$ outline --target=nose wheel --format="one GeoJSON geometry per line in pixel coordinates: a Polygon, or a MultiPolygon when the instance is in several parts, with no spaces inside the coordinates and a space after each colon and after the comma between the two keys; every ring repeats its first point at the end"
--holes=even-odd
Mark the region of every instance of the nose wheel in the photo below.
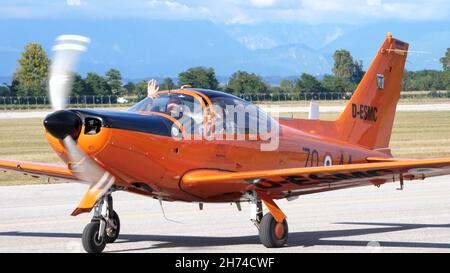
{"type": "Polygon", "coordinates": [[[86,252],[91,253],[100,253],[103,251],[107,244],[115,242],[119,235],[120,231],[120,220],[118,214],[113,209],[112,202],[112,198],[110,194],[102,198],[97,204],[94,211],[94,216],[90,223],[87,225],[83,231],[82,238],[82,245],[86,252]]]}
{"type": "Polygon", "coordinates": [[[83,231],[82,240],[82,245],[86,252],[91,253],[101,253],[104,249],[105,248],[107,243],[106,241],[106,237],[100,233],[101,228],[99,227],[101,226],[99,221],[93,221],[86,226],[83,231]]]}

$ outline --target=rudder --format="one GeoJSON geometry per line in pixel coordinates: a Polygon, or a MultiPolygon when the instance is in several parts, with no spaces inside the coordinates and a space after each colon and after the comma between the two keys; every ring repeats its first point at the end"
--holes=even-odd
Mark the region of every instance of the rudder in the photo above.
{"type": "Polygon", "coordinates": [[[389,32],[386,38],[374,60],[365,74],[345,108],[335,122],[340,139],[344,141],[370,149],[381,150],[388,150],[397,104],[400,97],[403,73],[407,55],[408,44],[399,40],[394,39],[389,32]]]}

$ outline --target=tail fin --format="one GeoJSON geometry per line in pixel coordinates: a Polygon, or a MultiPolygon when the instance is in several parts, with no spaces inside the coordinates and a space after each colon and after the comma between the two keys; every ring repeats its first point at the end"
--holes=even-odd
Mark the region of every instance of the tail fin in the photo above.
{"type": "Polygon", "coordinates": [[[373,62],[367,71],[344,110],[337,119],[335,123],[341,139],[350,143],[365,147],[369,149],[383,150],[388,148],[395,115],[397,102],[399,100],[402,82],[402,78],[409,45],[397,39],[393,39],[389,32],[386,38],[373,62]]]}

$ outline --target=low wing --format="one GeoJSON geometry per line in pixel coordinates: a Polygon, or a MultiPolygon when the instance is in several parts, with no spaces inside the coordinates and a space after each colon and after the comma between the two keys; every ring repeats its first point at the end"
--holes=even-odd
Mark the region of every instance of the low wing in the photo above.
{"type": "Polygon", "coordinates": [[[430,177],[450,174],[450,158],[446,159],[420,160],[380,160],[375,163],[354,164],[320,167],[254,171],[232,172],[209,170],[197,170],[189,172],[183,176],[180,186],[183,190],[201,198],[213,198],[227,194],[239,192],[256,190],[271,195],[273,199],[277,199],[304,194],[341,189],[371,184],[380,185],[389,182],[423,179],[430,177]]]}
{"type": "Polygon", "coordinates": [[[41,176],[54,178],[71,181],[72,182],[77,182],[84,183],[78,180],[66,166],[62,165],[39,163],[22,161],[4,160],[0,160],[0,170],[9,171],[19,172],[28,174],[39,177],[41,176]]]}
{"type": "Polygon", "coordinates": [[[61,165],[39,163],[22,161],[0,160],[0,170],[19,172],[29,174],[38,177],[42,176],[55,178],[69,182],[81,183],[90,185],[89,189],[84,196],[77,207],[71,215],[75,216],[82,213],[90,212],[95,205],[98,199],[104,192],[103,188],[106,186],[108,187],[115,182],[115,177],[109,174],[102,174],[102,176],[98,178],[98,183],[93,184],[83,181],[76,177],[74,173],[69,170],[67,166],[61,165]]]}

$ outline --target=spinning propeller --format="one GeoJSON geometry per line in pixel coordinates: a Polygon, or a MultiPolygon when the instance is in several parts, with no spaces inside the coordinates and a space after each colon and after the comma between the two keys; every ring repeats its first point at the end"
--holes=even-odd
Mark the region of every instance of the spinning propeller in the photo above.
{"type": "Polygon", "coordinates": [[[47,116],[44,121],[44,125],[48,132],[57,139],[61,140],[67,152],[69,160],[68,167],[78,179],[87,182],[91,185],[88,191],[72,215],[77,215],[83,212],[87,212],[91,210],[99,199],[111,188],[115,181],[115,177],[101,167],[101,165],[84,153],[77,145],[76,141],[81,132],[83,122],[75,111],[65,110],[72,88],[74,72],[81,54],[87,50],[87,46],[90,42],[89,38],[76,35],[63,35],[56,38],[57,44],[53,47],[54,57],[50,71],[49,86],[49,94],[53,110],[56,111],[47,116]]]}

